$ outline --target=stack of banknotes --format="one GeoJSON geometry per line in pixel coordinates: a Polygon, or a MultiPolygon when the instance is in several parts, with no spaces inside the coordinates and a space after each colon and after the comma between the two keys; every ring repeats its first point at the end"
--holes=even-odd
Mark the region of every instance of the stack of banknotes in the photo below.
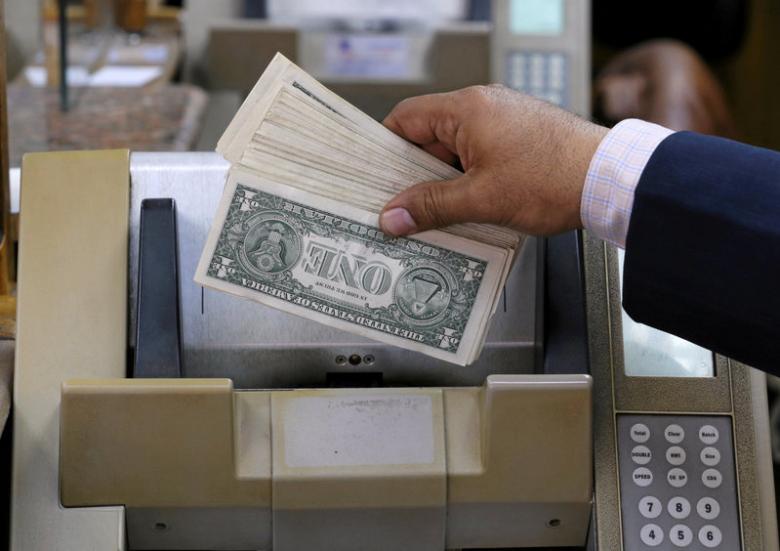
{"type": "Polygon", "coordinates": [[[359,335],[462,365],[471,364],[479,355],[504,284],[524,237],[516,232],[486,224],[463,224],[399,239],[380,232],[378,218],[383,206],[397,193],[417,182],[457,178],[460,172],[399,137],[332,92],[280,54],[273,59],[219,141],[217,149],[232,165],[195,277],[196,282],[359,335]]]}

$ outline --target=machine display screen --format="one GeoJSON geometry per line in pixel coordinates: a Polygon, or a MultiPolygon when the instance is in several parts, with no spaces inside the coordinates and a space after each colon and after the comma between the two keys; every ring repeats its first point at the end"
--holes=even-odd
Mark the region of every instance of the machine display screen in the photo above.
{"type": "Polygon", "coordinates": [[[561,35],[564,29],[564,0],[511,0],[510,7],[509,27],[511,32],[517,34],[544,35],[561,35]]]}
{"type": "MultiPolygon", "coordinates": [[[[714,377],[714,364],[712,352],[680,338],[633,321],[621,307],[625,371],[628,376],[679,377],[714,377]]],[[[619,249],[619,264],[620,278],[622,282],[624,252],[619,249]]]]}

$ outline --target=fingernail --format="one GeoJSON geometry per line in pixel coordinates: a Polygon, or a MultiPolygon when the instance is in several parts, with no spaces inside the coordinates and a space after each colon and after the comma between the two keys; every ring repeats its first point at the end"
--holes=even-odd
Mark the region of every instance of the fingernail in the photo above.
{"type": "Polygon", "coordinates": [[[416,232],[417,226],[409,212],[403,208],[393,208],[381,214],[380,219],[380,225],[383,231],[395,236],[404,235],[416,232]]]}

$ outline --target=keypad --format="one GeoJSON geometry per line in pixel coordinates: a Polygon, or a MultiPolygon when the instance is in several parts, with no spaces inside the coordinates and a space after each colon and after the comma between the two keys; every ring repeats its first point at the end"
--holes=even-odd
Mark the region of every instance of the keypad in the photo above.
{"type": "Polygon", "coordinates": [[[711,549],[737,551],[741,549],[731,424],[730,416],[680,415],[645,415],[623,414],[617,417],[621,503],[623,527],[624,551],[639,551],[651,549],[704,551],[711,549]]]}
{"type": "Polygon", "coordinates": [[[509,87],[545,100],[562,107],[568,107],[567,80],[566,76],[567,68],[567,59],[564,53],[556,52],[543,52],[515,51],[508,54],[506,60],[506,82],[509,87]]]}

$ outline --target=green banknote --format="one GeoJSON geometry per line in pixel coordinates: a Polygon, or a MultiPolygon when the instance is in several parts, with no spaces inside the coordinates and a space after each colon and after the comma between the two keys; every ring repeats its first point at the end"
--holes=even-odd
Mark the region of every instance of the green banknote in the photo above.
{"type": "MultiPolygon", "coordinates": [[[[247,186],[237,181],[212,248],[204,250],[204,275],[221,283],[217,287],[264,302],[264,296],[293,307],[300,316],[312,311],[321,322],[324,317],[355,326],[355,332],[376,338],[378,333],[437,350],[454,354],[459,351],[488,266],[486,261],[417,239],[389,237],[370,225],[278,195],[247,186]]],[[[202,283],[216,286],[204,278],[202,283]]]]}

